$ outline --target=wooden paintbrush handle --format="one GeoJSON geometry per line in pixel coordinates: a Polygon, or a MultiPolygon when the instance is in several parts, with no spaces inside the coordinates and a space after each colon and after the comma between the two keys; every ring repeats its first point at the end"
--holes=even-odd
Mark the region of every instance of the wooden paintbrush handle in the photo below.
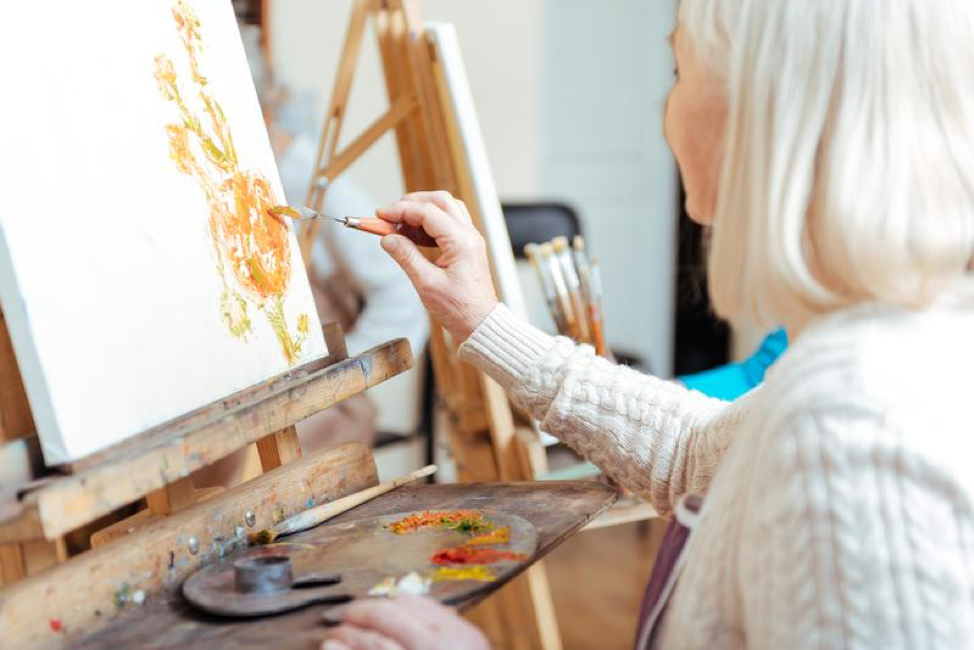
{"type": "Polygon", "coordinates": [[[376,217],[361,217],[357,219],[357,229],[377,235],[382,236],[393,234],[400,234],[407,237],[419,246],[428,247],[437,247],[435,240],[420,228],[403,224],[397,225],[376,217]]]}
{"type": "Polygon", "coordinates": [[[339,499],[332,502],[311,508],[287,519],[271,529],[279,536],[302,531],[317,525],[385,493],[411,482],[435,473],[437,465],[429,465],[407,475],[372,487],[339,499]]]}

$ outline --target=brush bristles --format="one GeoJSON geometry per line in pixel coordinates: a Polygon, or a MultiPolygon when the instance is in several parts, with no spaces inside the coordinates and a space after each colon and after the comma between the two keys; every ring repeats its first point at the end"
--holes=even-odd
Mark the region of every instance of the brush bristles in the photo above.
{"type": "Polygon", "coordinates": [[[251,545],[266,545],[274,542],[278,534],[271,530],[261,530],[249,536],[249,541],[251,545]]]}
{"type": "Polygon", "coordinates": [[[560,236],[554,238],[551,242],[555,252],[559,253],[568,249],[568,242],[567,237],[560,236]]]}

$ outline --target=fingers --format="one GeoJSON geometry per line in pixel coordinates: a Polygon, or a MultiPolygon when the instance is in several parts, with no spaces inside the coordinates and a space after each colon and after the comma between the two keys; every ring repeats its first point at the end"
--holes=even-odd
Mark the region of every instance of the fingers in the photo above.
{"type": "Polygon", "coordinates": [[[354,601],[348,608],[343,619],[343,626],[350,625],[374,631],[390,639],[407,648],[422,648],[429,640],[430,626],[428,621],[421,621],[406,607],[394,600],[372,600],[354,601]]]}
{"type": "Polygon", "coordinates": [[[425,232],[436,239],[443,237],[456,237],[461,228],[461,223],[433,203],[401,200],[375,212],[378,217],[394,223],[404,223],[409,225],[422,227],[425,232]]]}
{"type": "Polygon", "coordinates": [[[376,631],[344,624],[329,631],[326,636],[321,646],[321,650],[405,650],[401,644],[376,631]]]}
{"type": "Polygon", "coordinates": [[[437,191],[422,191],[409,193],[402,197],[402,200],[418,202],[428,202],[432,203],[448,214],[454,215],[468,223],[472,223],[468,210],[464,202],[454,197],[448,192],[441,190],[437,191]]]}
{"type": "Polygon", "coordinates": [[[422,620],[438,619],[443,616],[453,614],[454,610],[432,598],[424,596],[410,595],[396,596],[396,601],[409,610],[422,620]]]}
{"type": "Polygon", "coordinates": [[[381,241],[381,246],[401,267],[406,273],[413,285],[418,288],[430,285],[433,281],[443,273],[441,269],[424,257],[415,244],[403,235],[385,235],[381,241]]]}

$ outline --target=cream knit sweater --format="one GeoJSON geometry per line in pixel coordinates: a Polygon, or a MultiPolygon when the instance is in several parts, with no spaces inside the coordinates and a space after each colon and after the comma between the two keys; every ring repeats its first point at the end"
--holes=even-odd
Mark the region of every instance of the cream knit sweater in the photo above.
{"type": "Polygon", "coordinates": [[[547,335],[517,319],[504,305],[496,308],[461,347],[460,355],[505,386],[514,401],[541,421],[544,427],[665,514],[680,496],[694,491],[707,494],[702,512],[685,552],[686,562],[655,638],[655,648],[950,648],[974,648],[974,381],[974,313],[944,306],[917,313],[864,305],[812,322],[768,374],[763,385],[735,403],[723,402],[595,357],[590,347],[547,335]]]}

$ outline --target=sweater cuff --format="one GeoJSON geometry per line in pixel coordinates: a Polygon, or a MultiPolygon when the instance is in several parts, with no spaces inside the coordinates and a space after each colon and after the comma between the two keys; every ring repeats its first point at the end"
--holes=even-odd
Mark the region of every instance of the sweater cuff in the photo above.
{"type": "Polygon", "coordinates": [[[506,305],[499,303],[477,327],[460,347],[458,351],[460,359],[473,365],[493,378],[506,388],[527,383],[533,369],[538,367],[542,357],[555,345],[555,338],[541,331],[514,315],[506,305]]]}

